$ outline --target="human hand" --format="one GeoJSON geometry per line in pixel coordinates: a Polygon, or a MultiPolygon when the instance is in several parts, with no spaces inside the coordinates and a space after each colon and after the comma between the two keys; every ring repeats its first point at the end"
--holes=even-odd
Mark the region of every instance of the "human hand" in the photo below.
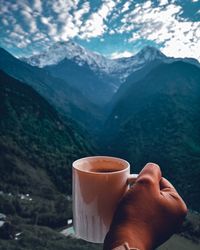
{"type": "Polygon", "coordinates": [[[187,208],[184,202],[170,182],[162,177],[159,166],[153,163],[148,163],[141,171],[135,183],[128,191],[119,203],[112,221],[110,229],[104,241],[104,250],[109,250],[126,242],[128,243],[130,247],[138,248],[141,250],[151,250],[162,244],[164,242],[173,234],[182,223],[187,213],[187,208]]]}

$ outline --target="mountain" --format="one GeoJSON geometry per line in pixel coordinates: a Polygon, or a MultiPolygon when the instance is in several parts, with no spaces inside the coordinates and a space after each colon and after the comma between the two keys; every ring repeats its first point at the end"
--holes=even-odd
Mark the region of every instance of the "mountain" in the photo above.
{"type": "Polygon", "coordinates": [[[199,66],[199,62],[195,59],[191,58],[178,58],[168,57],[163,54],[160,50],[154,47],[150,46],[145,47],[135,55],[127,58],[111,59],[97,53],[89,50],[72,41],[65,42],[58,42],[56,43],[45,51],[27,58],[20,58],[33,66],[37,66],[41,68],[52,65],[56,65],[65,60],[71,60],[76,64],[80,66],[87,65],[99,78],[109,77],[110,84],[112,85],[114,91],[116,91],[120,85],[124,82],[129,75],[138,70],[142,68],[155,60],[158,60],[166,62],[170,62],[178,60],[182,60],[199,66]]]}
{"type": "Polygon", "coordinates": [[[164,63],[160,64],[151,71],[142,79],[137,82],[129,83],[122,85],[119,91],[115,105],[105,125],[106,130],[102,136],[104,140],[103,148],[112,155],[120,156],[130,161],[133,167],[132,171],[137,172],[149,161],[158,163],[162,168],[164,175],[171,180],[187,202],[190,208],[199,210],[199,201],[200,188],[199,184],[200,170],[200,118],[199,114],[200,110],[200,69],[194,65],[181,61],[177,61],[172,63],[164,63]]]}
{"type": "Polygon", "coordinates": [[[0,70],[0,133],[1,133],[0,142],[1,179],[0,190],[5,190],[9,192],[17,190],[21,192],[40,193],[42,188],[46,188],[54,184],[60,191],[71,190],[71,162],[80,157],[91,153],[91,147],[85,138],[80,135],[81,131],[75,130],[72,125],[71,121],[66,119],[64,124],[58,114],[47,101],[43,98],[29,86],[9,76],[0,70]],[[41,185],[41,189],[35,189],[36,185],[41,185]],[[43,181],[44,187],[42,185],[43,181]]]}
{"type": "MultiPolygon", "coordinates": [[[[5,227],[0,219],[0,249],[22,249],[31,250],[38,246],[42,249],[48,250],[63,249],[100,249],[100,246],[88,244],[79,240],[62,236],[59,232],[72,217],[71,182],[71,162],[79,157],[95,154],[95,150],[87,138],[87,134],[74,120],[84,124],[88,131],[96,129],[105,117],[105,113],[101,113],[96,105],[86,98],[87,94],[81,92],[65,80],[61,79],[58,65],[68,63],[70,68],[65,71],[68,78],[72,68],[78,76],[78,82],[82,80],[78,72],[94,77],[92,81],[97,81],[96,72],[90,67],[89,62],[82,65],[77,63],[74,58],[61,60],[55,65],[51,65],[40,68],[28,64],[15,58],[0,48],[0,94],[0,172],[1,176],[0,189],[0,212],[6,215],[5,227]],[[59,77],[53,76],[53,69],[59,77]]],[[[163,174],[174,184],[191,209],[199,210],[200,147],[200,73],[197,62],[190,59],[179,60],[166,58],[156,50],[145,48],[137,57],[114,60],[116,67],[112,72],[117,72],[114,77],[110,72],[109,79],[116,77],[119,88],[111,103],[110,114],[99,138],[99,143],[102,147],[102,153],[125,158],[131,162],[132,172],[138,172],[146,162],[151,161],[157,162],[161,166],[163,174]],[[124,79],[123,76],[128,69],[132,69],[124,79]],[[120,72],[119,60],[124,67],[120,72]]],[[[186,221],[185,228],[183,232],[187,238],[197,241],[199,237],[199,220],[195,211],[193,221],[186,221]]],[[[176,246],[181,242],[180,250],[187,242],[179,237],[174,239],[174,249],[180,249],[176,246]]],[[[191,244],[191,249],[199,248],[191,244]]]]}
{"type": "Polygon", "coordinates": [[[158,50],[152,47],[146,47],[135,56],[127,58],[112,60],[96,53],[90,51],[71,41],[66,42],[60,42],[55,44],[46,51],[40,54],[27,58],[22,58],[29,64],[43,68],[53,76],[68,82],[72,86],[79,90],[84,96],[92,102],[101,107],[109,103],[115,93],[120,86],[130,74],[141,69],[155,60],[163,60],[168,58],[158,50]]]}
{"type": "Polygon", "coordinates": [[[134,74],[137,74],[135,78],[139,79],[138,75],[140,74],[140,78],[144,77],[144,75],[161,62],[170,63],[177,60],[182,60],[199,66],[199,62],[197,60],[188,58],[182,59],[167,57],[156,48],[149,46],[144,47],[140,52],[133,56],[128,58],[123,58],[111,60],[99,54],[86,49],[71,40],[67,42],[59,42],[50,47],[45,51],[39,54],[26,58],[21,59],[32,65],[43,68],[56,78],[60,78],[65,81],[66,81],[81,92],[85,97],[95,104],[102,108],[106,105],[106,109],[118,89],[130,76],[134,77],[134,74]]]}
{"type": "Polygon", "coordinates": [[[101,107],[108,102],[111,98],[116,89],[115,83],[115,79],[109,75],[109,68],[113,61],[106,58],[96,53],[89,51],[77,44],[73,42],[69,41],[70,42],[60,42],[55,44],[46,51],[40,54],[33,56],[29,58],[22,58],[22,60],[34,66],[37,66],[43,68],[53,76],[61,79],[68,82],[71,86],[77,89],[88,99],[95,104],[101,107]]]}
{"type": "Polygon", "coordinates": [[[162,61],[160,62],[167,60],[168,57],[164,55],[164,54],[154,47],[148,46],[145,47],[135,55],[127,58],[121,58],[113,60],[118,64],[118,69],[116,68],[112,70],[112,75],[116,76],[116,78],[118,74],[119,76],[121,82],[125,82],[130,75],[140,70],[148,65],[150,65],[155,61],[162,61]]]}
{"type": "MultiPolygon", "coordinates": [[[[87,246],[82,247],[83,242],[72,240],[58,233],[60,228],[67,225],[68,219],[72,219],[72,211],[71,190],[72,184],[71,167],[72,161],[81,157],[94,154],[93,148],[76,125],[69,120],[63,121],[56,110],[30,86],[15,79],[0,70],[0,174],[1,178],[0,185],[0,209],[1,213],[0,226],[0,249],[16,249],[33,250],[37,245],[42,249],[46,249],[50,250],[59,249],[72,249],[75,243],[77,249],[88,249],[87,246]],[[2,221],[2,213],[6,220],[2,221]]],[[[91,249],[95,249],[91,245],[91,249]]]]}
{"type": "MultiPolygon", "coordinates": [[[[166,56],[157,49],[153,47],[149,46],[144,47],[139,53],[132,57],[126,58],[116,59],[122,63],[120,64],[124,65],[124,69],[127,73],[128,74],[123,74],[121,75],[126,77],[123,79],[123,83],[121,86],[120,90],[116,92],[116,93],[111,100],[107,105],[107,113],[111,112],[111,111],[116,104],[125,93],[128,88],[132,88],[130,86],[146,77],[146,75],[159,65],[163,63],[170,64],[174,62],[180,62],[180,61],[188,63],[196,66],[200,68],[200,64],[197,59],[191,58],[178,58],[168,57],[166,56]]],[[[123,70],[123,66],[121,68],[122,72],[123,70]]]]}
{"type": "MultiPolygon", "coordinates": [[[[193,58],[179,58],[169,57],[165,55],[158,49],[154,47],[150,46],[146,46],[133,56],[126,58],[121,58],[113,60],[115,63],[115,67],[110,68],[110,74],[115,78],[119,79],[121,84],[127,81],[129,81],[130,76],[132,79],[136,78],[135,81],[140,80],[138,79],[143,77],[155,67],[159,64],[163,62],[166,63],[171,63],[177,61],[181,61],[190,63],[200,67],[199,61],[193,58]]],[[[120,84],[117,86],[119,87],[122,85],[120,84]]]]}
{"type": "MultiPolygon", "coordinates": [[[[5,226],[0,225],[0,249],[10,249],[32,250],[39,246],[42,250],[69,249],[99,249],[102,247],[76,239],[67,237],[60,234],[61,227],[66,226],[68,219],[72,219],[72,209],[70,196],[71,190],[71,161],[84,155],[93,154],[93,150],[87,141],[68,119],[64,123],[54,108],[31,87],[9,76],[0,70],[0,172],[1,176],[0,189],[0,211],[5,214],[6,218],[5,226]]],[[[190,220],[186,221],[185,228],[183,232],[187,238],[197,240],[199,233],[199,216],[195,213],[193,218],[194,222],[190,220]]],[[[173,240],[174,249],[182,249],[182,245],[177,248],[177,241],[197,249],[194,244],[179,237],[173,240]]]]}
{"type": "Polygon", "coordinates": [[[28,58],[21,58],[25,61],[34,66],[38,66],[38,67],[42,68],[46,66],[55,65],[59,64],[60,62],[67,59],[72,61],[78,65],[82,66],[87,64],[92,71],[101,74],[117,75],[117,79],[122,74],[121,78],[126,78],[133,70],[137,70],[141,68],[145,64],[156,59],[164,59],[168,58],[157,49],[151,46],[147,46],[140,51],[139,53],[134,56],[127,58],[114,59],[114,60],[104,57],[104,56],[86,49],[76,43],[72,41],[68,41],[66,42],[59,42],[48,48],[47,51],[32,56],[28,58]]]}
{"type": "Polygon", "coordinates": [[[101,119],[101,113],[98,108],[87,99],[79,90],[74,88],[67,82],[52,76],[46,70],[34,67],[24,62],[19,60],[4,50],[0,48],[0,69],[1,69],[13,77],[32,86],[35,89],[60,111],[64,116],[70,117],[86,127],[95,126],[95,124],[98,124],[101,119]]]}
{"type": "Polygon", "coordinates": [[[91,69],[95,71],[100,69],[103,71],[107,72],[108,68],[112,61],[97,53],[88,50],[83,47],[72,41],[69,41],[65,42],[58,42],[56,43],[52,46],[48,48],[48,50],[39,54],[34,55],[28,58],[21,58],[26,61],[30,64],[34,66],[37,66],[42,68],[46,66],[55,65],[62,61],[66,59],[72,60],[80,66],[84,65],[85,64],[89,65],[91,69]]]}
{"type": "Polygon", "coordinates": [[[102,108],[112,97],[114,92],[113,87],[113,82],[112,84],[108,76],[100,76],[92,70],[88,64],[83,64],[81,66],[72,60],[65,59],[58,63],[59,64],[44,67],[45,70],[54,77],[62,79],[63,81],[67,81],[70,85],[72,87],[80,91],[82,95],[92,103],[97,106],[102,108]]]}
{"type": "MultiPolygon", "coordinates": [[[[107,77],[107,84],[110,84],[114,92],[115,92],[123,81],[132,73],[140,69],[150,62],[156,59],[165,60],[167,57],[154,47],[148,46],[142,49],[139,53],[134,56],[127,58],[114,59],[114,60],[104,57],[104,56],[86,49],[76,43],[72,41],[66,42],[59,42],[50,47],[44,52],[32,56],[28,58],[23,58],[21,59],[34,66],[37,66],[42,68],[48,66],[58,65],[62,62],[62,66],[64,64],[62,61],[68,61],[68,60],[81,67],[86,66],[98,77],[102,80],[107,77]]],[[[65,68],[67,70],[68,65],[66,65],[65,68]]],[[[64,74],[64,69],[62,74],[64,74]]]]}

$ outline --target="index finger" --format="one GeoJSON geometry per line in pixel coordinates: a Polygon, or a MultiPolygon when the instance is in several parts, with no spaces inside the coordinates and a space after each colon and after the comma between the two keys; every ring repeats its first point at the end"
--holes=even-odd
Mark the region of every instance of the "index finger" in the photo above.
{"type": "Polygon", "coordinates": [[[160,192],[160,184],[161,176],[162,176],[160,168],[157,164],[153,163],[147,163],[143,169],[141,171],[137,179],[136,183],[146,184],[147,185],[152,186],[159,190],[160,192]]]}

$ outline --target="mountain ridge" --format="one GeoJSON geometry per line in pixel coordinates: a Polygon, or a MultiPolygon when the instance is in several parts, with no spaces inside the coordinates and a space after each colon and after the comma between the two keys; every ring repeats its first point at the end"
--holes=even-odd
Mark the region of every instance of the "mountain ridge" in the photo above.
{"type": "Polygon", "coordinates": [[[30,64],[34,66],[43,67],[50,65],[54,65],[60,62],[65,59],[74,60],[80,67],[86,64],[90,67],[92,71],[96,72],[100,75],[103,74],[110,75],[115,78],[119,79],[121,83],[125,81],[128,76],[135,71],[140,69],[146,64],[156,59],[162,60],[166,62],[171,62],[174,60],[181,60],[185,61],[190,62],[197,65],[199,64],[198,60],[193,58],[177,58],[169,57],[165,55],[158,49],[152,46],[148,46],[144,47],[138,52],[134,55],[130,57],[126,58],[111,59],[97,53],[89,50],[78,44],[72,41],[65,42],[60,42],[56,43],[43,52],[32,56],[28,58],[21,58],[30,64]],[[117,73],[120,72],[121,76],[117,73]]]}
{"type": "Polygon", "coordinates": [[[43,96],[52,104],[57,108],[57,110],[66,116],[71,117],[71,119],[80,120],[80,123],[86,123],[85,127],[86,126],[97,121],[90,117],[92,113],[96,120],[101,119],[101,115],[96,105],[91,103],[80,91],[67,83],[67,82],[52,76],[45,69],[41,69],[35,66],[31,66],[25,62],[19,60],[3,49],[0,49],[0,68],[5,72],[16,79],[17,79],[30,85],[43,96]]]}
{"type": "MultiPolygon", "coordinates": [[[[23,165],[30,165],[30,170],[37,167],[39,172],[46,171],[52,179],[52,181],[60,190],[64,191],[66,183],[64,180],[62,182],[62,175],[69,176],[71,175],[71,162],[82,155],[91,153],[92,147],[88,146],[84,137],[79,135],[79,131],[74,129],[70,120],[63,121],[56,110],[30,86],[11,77],[4,72],[0,70],[0,97],[1,95],[0,106],[1,110],[0,114],[1,118],[0,127],[1,137],[0,141],[1,153],[1,171],[8,171],[4,168],[5,162],[12,161],[12,156],[6,160],[5,156],[13,155],[13,165],[15,165],[15,160],[23,162],[21,169],[23,165]],[[55,165],[52,169],[52,164],[55,165]],[[55,164],[55,160],[58,162],[55,164]]],[[[10,171],[11,176],[9,178],[14,177],[12,171],[16,173],[16,180],[8,181],[4,181],[9,175],[1,173],[2,178],[0,190],[6,184],[9,193],[13,188],[8,187],[22,178],[23,177],[18,178],[19,174],[27,173],[28,170],[18,171],[18,165],[16,165],[16,169],[11,168],[10,171]]],[[[21,186],[21,193],[25,189],[29,190],[27,183],[21,186]]]]}
{"type": "Polygon", "coordinates": [[[199,195],[200,191],[198,181],[200,174],[200,166],[199,162],[200,146],[199,142],[200,126],[199,111],[200,113],[200,69],[196,66],[182,61],[178,61],[170,64],[164,63],[159,65],[147,74],[145,78],[126,86],[120,86],[126,88],[118,99],[105,125],[106,128],[103,135],[104,141],[102,147],[103,150],[102,155],[106,151],[115,156],[121,157],[129,161],[134,168],[134,172],[139,171],[148,162],[155,162],[161,166],[163,174],[168,179],[174,184],[185,200],[190,208],[199,211],[199,195]]]}
{"type": "MultiPolygon", "coordinates": [[[[68,219],[72,219],[71,192],[71,162],[75,159],[89,155],[99,154],[92,145],[90,139],[98,135],[97,148],[102,145],[101,154],[122,157],[130,162],[132,173],[138,173],[147,162],[155,162],[160,165],[163,175],[171,181],[186,202],[189,208],[199,211],[199,199],[200,189],[199,185],[200,167],[200,69],[189,62],[171,59],[164,62],[162,54],[159,60],[149,54],[150,63],[144,64],[141,69],[131,73],[120,86],[112,101],[112,109],[107,110],[105,117],[110,114],[101,134],[99,132],[88,139],[87,132],[99,125],[98,118],[95,123],[91,116],[101,116],[91,102],[86,103],[84,97],[68,86],[67,82],[51,76],[49,71],[28,65],[11,58],[7,62],[0,50],[0,68],[4,69],[0,74],[0,172],[1,176],[0,189],[0,209],[7,217],[10,227],[14,227],[19,236],[16,241],[14,233],[12,240],[2,238],[2,228],[0,224],[0,246],[6,249],[34,249],[37,244],[44,249],[84,249],[95,249],[100,248],[59,235],[60,228],[68,224],[68,219]],[[56,105],[55,98],[64,105],[65,117],[56,105]],[[85,121],[85,131],[75,123],[85,121]],[[76,113],[73,120],[67,116],[71,113],[76,113]],[[46,95],[50,88],[52,95],[46,95]],[[39,93],[43,89],[43,98],[39,93]],[[90,113],[90,121],[86,115],[90,113]]],[[[197,242],[199,238],[199,223],[195,217],[194,222],[186,221],[184,225],[185,229],[181,234],[197,242]]],[[[75,72],[81,72],[77,67],[82,67],[90,72],[88,64],[80,65],[70,59],[67,65],[73,65],[75,72]]],[[[174,249],[178,249],[179,239],[174,239],[174,249]]],[[[145,57],[148,61],[148,52],[145,57]]],[[[70,72],[63,71],[64,75],[70,72]]],[[[93,79],[95,84],[95,75],[93,79]]]]}

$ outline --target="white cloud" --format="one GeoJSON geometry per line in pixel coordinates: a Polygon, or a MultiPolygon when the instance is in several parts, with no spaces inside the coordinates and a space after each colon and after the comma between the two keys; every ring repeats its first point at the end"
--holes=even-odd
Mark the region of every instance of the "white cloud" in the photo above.
{"type": "Polygon", "coordinates": [[[10,32],[9,36],[11,36],[9,37],[16,40],[14,41],[22,41],[24,37],[24,36],[18,33],[16,33],[13,31],[14,32],[10,32]]]}
{"type": "Polygon", "coordinates": [[[27,5],[27,2],[22,1],[20,2],[19,3],[19,7],[23,9],[21,10],[25,10],[24,11],[29,13],[32,14],[32,10],[31,5],[30,7],[28,3],[27,5]]]}
{"type": "Polygon", "coordinates": [[[37,32],[38,28],[37,30],[37,26],[36,23],[34,19],[32,19],[29,24],[30,29],[30,33],[34,33],[37,32]]]}
{"type": "Polygon", "coordinates": [[[109,0],[107,1],[105,1],[102,5],[100,9],[98,10],[98,14],[104,19],[108,18],[107,17],[111,12],[116,4],[115,2],[111,0],[111,1],[109,0]]]}
{"type": "MultiPolygon", "coordinates": [[[[88,1],[86,1],[78,8],[77,9],[79,0],[73,0],[75,1],[69,0],[61,0],[57,1],[53,1],[52,8],[54,12],[56,12],[58,16],[57,21],[61,26],[59,30],[54,26],[54,34],[49,33],[49,34],[54,41],[58,41],[63,40],[65,41],[75,37],[75,36],[79,36],[81,27],[82,27],[84,14],[88,13],[90,9],[90,5],[88,1]]],[[[53,29],[49,21],[45,23],[52,29],[53,29]]]]}
{"type": "Polygon", "coordinates": [[[63,26],[60,36],[60,39],[65,41],[70,39],[71,38],[76,37],[74,36],[78,35],[79,30],[78,27],[75,26],[73,22],[67,22],[66,26],[63,26]]]}
{"type": "Polygon", "coordinates": [[[25,40],[21,40],[18,44],[17,42],[17,47],[19,48],[23,48],[27,47],[27,46],[31,41],[28,39],[23,39],[25,40]]]}
{"type": "MultiPolygon", "coordinates": [[[[60,0],[43,2],[42,0],[22,0],[15,3],[15,4],[5,1],[5,5],[0,9],[0,14],[4,12],[4,19],[2,19],[2,24],[8,26],[7,33],[13,32],[21,36],[22,41],[29,38],[34,42],[36,46],[47,38],[53,42],[57,41],[68,40],[72,38],[77,37],[84,39],[89,39],[92,37],[97,37],[101,36],[108,31],[108,27],[106,23],[110,15],[113,11],[115,7],[121,0],[102,0],[100,6],[95,12],[91,13],[90,12],[90,1],[88,0],[81,1],[77,0],[60,0]],[[90,13],[90,16],[85,19],[84,16],[90,13]],[[23,17],[24,22],[20,21],[23,17]],[[13,26],[9,28],[10,24],[13,26]],[[49,14],[53,12],[55,14],[49,14]]],[[[23,47],[26,43],[21,41],[17,46],[23,47]]]]}
{"type": "Polygon", "coordinates": [[[22,11],[20,12],[23,17],[25,20],[26,21],[28,22],[29,21],[33,18],[32,15],[32,13],[28,11],[23,9],[24,10],[20,10],[22,11]]]}
{"type": "Polygon", "coordinates": [[[109,34],[112,35],[116,33],[117,32],[113,29],[111,29],[110,31],[109,29],[109,34]]]}
{"type": "MultiPolygon", "coordinates": [[[[121,26],[121,31],[125,32],[129,31],[129,26],[134,24],[133,28],[135,27],[139,28],[133,32],[132,36],[129,40],[130,43],[139,39],[144,39],[153,41],[159,44],[163,45],[162,51],[168,56],[181,57],[194,57],[200,59],[200,54],[196,54],[200,47],[200,39],[199,35],[198,30],[200,30],[200,22],[194,22],[178,17],[182,11],[182,7],[174,4],[171,4],[163,7],[161,6],[153,8],[147,8],[147,4],[138,4],[132,13],[124,16],[124,22],[125,24],[121,26]]],[[[118,31],[120,32],[120,28],[118,31]]]]}
{"type": "Polygon", "coordinates": [[[122,11],[121,9],[121,13],[123,13],[129,10],[130,4],[131,6],[131,1],[126,2],[123,6],[122,11]]]}
{"type": "Polygon", "coordinates": [[[82,17],[83,19],[84,14],[88,13],[90,10],[90,4],[89,2],[85,2],[81,7],[79,10],[75,11],[73,17],[77,26],[79,27],[81,26],[83,22],[82,17]]]}
{"type": "Polygon", "coordinates": [[[200,61],[200,55],[199,51],[200,45],[200,23],[195,23],[191,24],[190,22],[185,22],[184,25],[184,31],[182,24],[177,24],[176,29],[174,35],[170,39],[166,41],[162,50],[165,54],[170,56],[177,57],[192,57],[196,58],[200,61]]]}
{"type": "MultiPolygon", "coordinates": [[[[3,11],[6,11],[3,16],[4,17],[2,20],[2,24],[6,26],[6,36],[2,38],[2,40],[8,47],[9,45],[12,47],[24,48],[31,44],[31,35],[37,31],[37,26],[34,18],[32,14],[32,10],[28,4],[27,2],[22,0],[23,1],[17,1],[16,3],[12,3],[8,1],[5,1],[3,6],[3,11]],[[20,22],[23,17],[24,22],[20,22]],[[28,27],[28,32],[27,30],[28,27]]],[[[2,11],[1,9],[0,12],[2,11]]]]}
{"type": "Polygon", "coordinates": [[[46,17],[42,16],[40,19],[43,24],[47,29],[47,33],[46,34],[51,37],[52,37],[53,40],[55,40],[55,35],[56,37],[58,32],[57,29],[57,24],[54,22],[52,17],[46,17]]]}
{"type": "Polygon", "coordinates": [[[150,8],[152,3],[151,4],[151,0],[146,1],[143,5],[143,9],[149,9],[150,8]]]}
{"type": "MultiPolygon", "coordinates": [[[[1,23],[5,36],[4,41],[10,41],[10,44],[15,44],[15,38],[20,47],[30,44],[30,39],[34,46],[40,47],[48,43],[52,43],[56,41],[68,40],[75,37],[88,40],[94,37],[99,37],[103,42],[103,35],[107,33],[111,35],[116,34],[131,34],[130,42],[135,42],[141,40],[151,40],[162,46],[162,51],[169,56],[186,57],[194,57],[200,59],[199,49],[200,47],[200,21],[193,22],[180,16],[183,11],[182,7],[174,0],[158,0],[158,7],[153,6],[152,1],[148,0],[134,5],[135,1],[107,0],[100,1],[100,6],[92,12],[92,7],[91,0],[55,0],[44,1],[40,0],[22,0],[13,2],[11,1],[0,0],[1,9],[0,7],[1,23]],[[121,18],[120,25],[117,18],[121,18]],[[20,21],[23,17],[24,22],[20,21]]],[[[128,51],[112,54],[113,57],[129,56],[133,55],[128,51]]],[[[192,2],[199,2],[196,0],[191,0],[191,4],[194,5],[192,2]]],[[[197,13],[200,13],[200,9],[197,13]]]]}
{"type": "Polygon", "coordinates": [[[8,11],[8,6],[7,5],[3,5],[2,3],[0,10],[0,14],[2,15],[10,11],[8,11]]]}
{"type": "Polygon", "coordinates": [[[31,8],[28,6],[24,6],[24,9],[20,10],[22,11],[20,12],[23,17],[25,21],[27,26],[29,26],[30,32],[31,33],[35,33],[37,31],[37,27],[35,19],[33,15],[32,14],[31,8]]]}
{"type": "Polygon", "coordinates": [[[90,18],[91,19],[88,19],[80,29],[81,35],[80,35],[82,39],[86,38],[86,39],[88,38],[100,36],[105,32],[107,26],[105,24],[104,26],[103,18],[97,13],[93,13],[90,18]]]}
{"type": "Polygon", "coordinates": [[[49,17],[41,16],[41,18],[40,19],[43,24],[48,26],[49,24],[49,22],[51,18],[49,17]]]}
{"type": "MultiPolygon", "coordinates": [[[[9,33],[9,44],[11,44],[19,48],[24,48],[29,44],[31,43],[31,40],[27,37],[24,36],[24,34],[21,34],[14,31],[13,31],[9,33]]],[[[6,41],[5,38],[4,41],[6,41]]]]}
{"type": "Polygon", "coordinates": [[[92,13],[88,20],[86,20],[86,21],[80,29],[80,37],[83,39],[88,39],[92,37],[97,37],[103,35],[108,29],[108,28],[105,24],[105,22],[113,10],[117,3],[111,0],[105,0],[100,7],[96,12],[92,13]]]}
{"type": "Polygon", "coordinates": [[[6,18],[3,18],[2,21],[3,25],[8,26],[9,24],[9,23],[6,18]]]}
{"type": "Polygon", "coordinates": [[[40,13],[42,12],[42,4],[41,0],[34,0],[33,6],[34,10],[40,13]]]}
{"type": "Polygon", "coordinates": [[[53,11],[59,14],[64,12],[69,13],[69,11],[70,11],[77,8],[78,4],[78,0],[57,0],[55,1],[51,1],[53,2],[52,7],[53,11]]]}
{"type": "Polygon", "coordinates": [[[168,0],[159,0],[159,5],[162,6],[168,4],[168,0]]]}
{"type": "Polygon", "coordinates": [[[24,36],[27,34],[22,28],[19,24],[17,24],[13,27],[13,31],[18,34],[20,34],[24,36]]]}
{"type": "Polygon", "coordinates": [[[129,57],[133,56],[133,53],[132,53],[128,51],[125,51],[121,52],[116,52],[112,53],[110,57],[111,59],[115,59],[125,57],[129,57]]]}
{"type": "Polygon", "coordinates": [[[39,41],[43,40],[46,36],[46,34],[38,32],[33,36],[32,40],[35,42],[35,41],[39,41]]]}

